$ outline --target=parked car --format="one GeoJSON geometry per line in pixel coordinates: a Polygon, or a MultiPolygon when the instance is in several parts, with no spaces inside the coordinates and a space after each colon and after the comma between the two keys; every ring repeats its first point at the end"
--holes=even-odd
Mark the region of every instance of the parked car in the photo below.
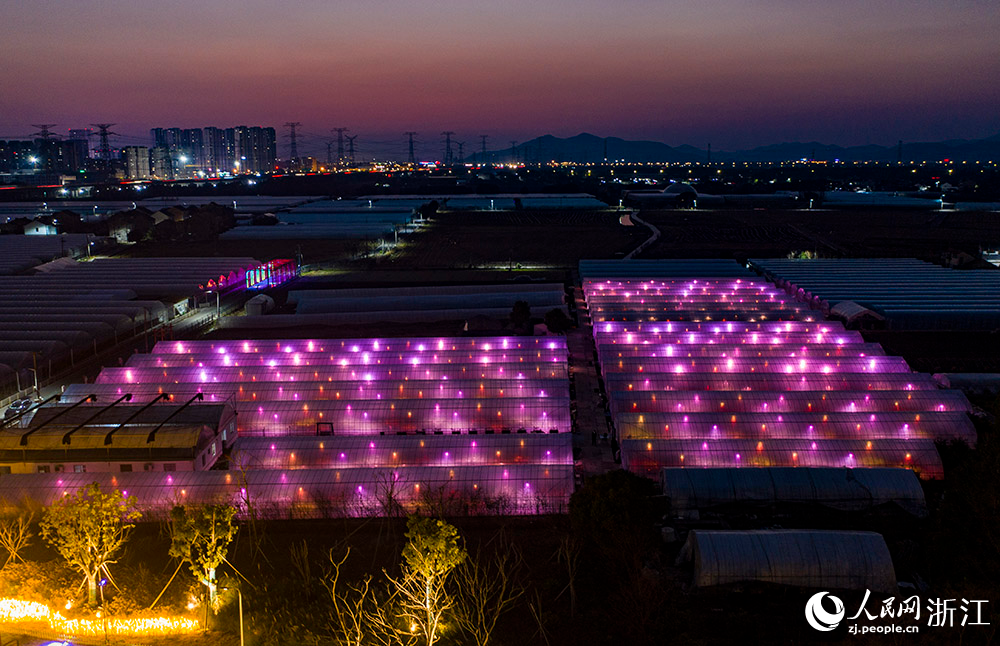
{"type": "Polygon", "coordinates": [[[9,405],[5,412],[4,417],[6,419],[10,418],[25,412],[33,405],[33,400],[25,398],[27,399],[16,400],[9,405]]]}

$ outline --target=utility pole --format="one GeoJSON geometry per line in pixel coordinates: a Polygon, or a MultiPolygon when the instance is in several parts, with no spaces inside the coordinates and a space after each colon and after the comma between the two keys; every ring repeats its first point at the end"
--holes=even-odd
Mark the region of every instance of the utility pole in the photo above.
{"type": "Polygon", "coordinates": [[[297,143],[297,137],[296,128],[302,125],[300,122],[288,122],[283,125],[289,129],[290,147],[290,161],[292,166],[296,166],[298,158],[297,143]]]}
{"type": "Polygon", "coordinates": [[[441,133],[445,138],[445,155],[444,162],[446,166],[450,166],[453,162],[453,157],[451,147],[451,135],[456,134],[452,131],[445,131],[441,133]]]}
{"type": "Polygon", "coordinates": [[[330,131],[337,133],[337,163],[339,164],[343,163],[345,155],[344,152],[344,133],[350,130],[347,128],[334,128],[330,131]]]}
{"type": "Polygon", "coordinates": [[[414,143],[414,137],[418,132],[409,131],[404,133],[408,138],[408,164],[415,164],[414,143]]]}
{"type": "Polygon", "coordinates": [[[119,134],[109,131],[115,123],[94,123],[89,124],[99,129],[98,133],[100,144],[97,153],[99,158],[107,161],[111,161],[111,150],[109,140],[109,136],[119,134]]]}
{"type": "Polygon", "coordinates": [[[355,160],[355,151],[354,142],[358,136],[356,135],[354,136],[348,136],[346,137],[348,144],[348,159],[351,164],[354,164],[355,160]]]}
{"type": "Polygon", "coordinates": [[[481,143],[481,163],[485,164],[487,157],[487,143],[488,135],[480,135],[481,143]]]}
{"type": "Polygon", "coordinates": [[[511,140],[511,153],[512,160],[515,164],[517,160],[517,140],[511,140]]]}

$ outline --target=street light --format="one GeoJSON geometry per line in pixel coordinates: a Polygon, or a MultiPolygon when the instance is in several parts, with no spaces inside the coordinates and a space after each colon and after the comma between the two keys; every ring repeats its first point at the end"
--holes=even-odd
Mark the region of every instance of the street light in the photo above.
{"type": "MultiPolygon", "coordinates": [[[[234,587],[238,595],[239,624],[240,628],[240,646],[244,646],[243,621],[242,600],[242,596],[240,587],[234,587]]],[[[229,590],[229,587],[222,587],[223,590],[229,590]]]]}
{"type": "Polygon", "coordinates": [[[36,368],[27,368],[25,369],[33,373],[34,381],[34,388],[36,396],[39,396],[38,374],[36,368]]]}
{"type": "MultiPolygon", "coordinates": [[[[217,298],[217,320],[221,318],[220,291],[217,290],[214,292],[217,298]]],[[[213,293],[210,289],[209,294],[213,293]]]]}

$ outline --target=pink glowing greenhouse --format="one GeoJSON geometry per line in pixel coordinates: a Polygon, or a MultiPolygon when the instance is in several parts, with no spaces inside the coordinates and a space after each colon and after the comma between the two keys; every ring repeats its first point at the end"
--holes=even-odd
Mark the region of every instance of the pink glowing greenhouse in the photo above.
{"type": "Polygon", "coordinates": [[[959,391],[940,391],[928,375],[914,374],[902,358],[887,356],[878,344],[866,343],[858,332],[845,330],[840,323],[827,321],[760,278],[585,279],[584,288],[594,327],[595,343],[625,468],[656,478],[664,467],[905,467],[928,479],[943,476],[935,441],[960,441],[974,446],[976,439],[968,402],[959,391]]]}
{"type": "Polygon", "coordinates": [[[164,518],[175,504],[227,504],[236,507],[242,515],[252,513],[259,517],[274,518],[362,517],[400,515],[416,510],[447,515],[531,514],[564,513],[573,488],[573,465],[510,464],[499,465],[440,467],[390,467],[298,470],[262,469],[239,471],[192,471],[176,472],[32,474],[0,477],[0,498],[5,505],[34,504],[46,505],[95,481],[105,490],[116,488],[135,498],[146,518],[164,518]]]}
{"type": "MultiPolygon", "coordinates": [[[[573,487],[573,461],[566,344],[563,338],[495,337],[331,340],[160,342],[151,353],[133,355],[123,366],[104,368],[94,383],[69,386],[62,400],[94,408],[131,393],[130,406],[142,406],[165,394],[167,402],[184,402],[200,394],[206,403],[227,401],[236,409],[237,440],[231,454],[231,471],[161,475],[114,473],[118,487],[130,489],[143,507],[157,514],[172,500],[228,500],[241,491],[238,479],[253,481],[245,487],[259,497],[258,508],[272,506],[278,515],[354,515],[397,512],[384,508],[385,498],[407,510],[431,503],[454,505],[466,513],[546,513],[564,511],[573,487]]],[[[68,475],[59,476],[63,485],[49,484],[40,473],[38,487],[71,488],[68,475]]],[[[8,488],[31,479],[34,475],[7,480],[8,488]]]]}

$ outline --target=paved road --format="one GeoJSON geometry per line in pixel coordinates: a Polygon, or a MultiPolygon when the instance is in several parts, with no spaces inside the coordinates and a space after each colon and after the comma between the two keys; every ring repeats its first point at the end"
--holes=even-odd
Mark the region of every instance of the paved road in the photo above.
{"type": "MultiPolygon", "coordinates": [[[[79,361],[69,369],[55,375],[53,379],[46,379],[41,385],[39,394],[42,399],[46,399],[62,392],[65,385],[87,381],[93,382],[103,367],[119,365],[119,360],[123,363],[135,352],[147,352],[155,345],[158,330],[169,338],[185,339],[192,338],[212,326],[218,314],[215,305],[195,310],[126,340],[79,361]]],[[[239,310],[247,297],[246,292],[238,292],[227,298],[223,298],[220,304],[223,315],[239,310]]],[[[46,373],[40,364],[41,373],[46,373]]]]}
{"type": "Polygon", "coordinates": [[[597,447],[592,444],[595,433],[599,437],[608,432],[604,399],[595,361],[595,349],[589,312],[586,307],[581,286],[574,284],[573,295],[576,303],[577,327],[567,332],[567,344],[569,356],[569,370],[575,393],[576,410],[574,432],[574,445],[579,457],[576,464],[578,473],[584,477],[595,475],[619,468],[613,461],[610,446],[599,441],[597,447]]]}

